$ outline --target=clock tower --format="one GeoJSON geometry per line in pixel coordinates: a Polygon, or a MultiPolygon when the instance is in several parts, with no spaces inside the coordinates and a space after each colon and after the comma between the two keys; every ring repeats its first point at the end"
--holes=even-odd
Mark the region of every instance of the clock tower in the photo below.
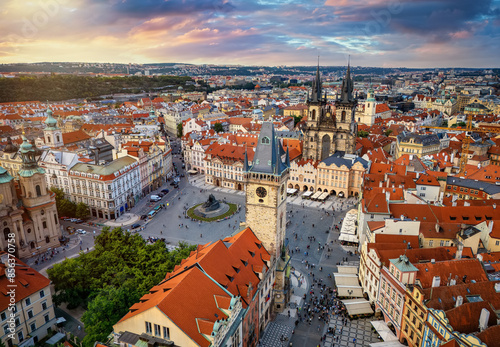
{"type": "Polygon", "coordinates": [[[274,303],[274,311],[282,311],[287,301],[289,282],[286,276],[286,271],[290,257],[287,255],[285,242],[287,183],[290,165],[288,149],[285,153],[275,134],[272,122],[263,122],[252,164],[248,165],[246,153],[244,167],[246,182],[246,223],[262,243],[265,248],[272,256],[270,269],[275,272],[274,303]]]}

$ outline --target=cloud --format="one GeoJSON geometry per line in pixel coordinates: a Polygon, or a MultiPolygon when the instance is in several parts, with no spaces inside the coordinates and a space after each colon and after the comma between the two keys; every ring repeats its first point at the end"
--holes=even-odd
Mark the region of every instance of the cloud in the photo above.
{"type": "Polygon", "coordinates": [[[44,0],[28,3],[12,0],[4,0],[0,13],[0,46],[3,53],[0,57],[0,62],[21,61],[73,61],[160,62],[169,61],[203,63],[290,64],[313,64],[318,54],[330,65],[344,64],[346,55],[351,53],[354,63],[363,65],[428,66],[450,66],[455,61],[466,66],[497,66],[496,59],[500,50],[493,42],[498,42],[500,30],[499,0],[389,0],[144,0],[44,0]]]}

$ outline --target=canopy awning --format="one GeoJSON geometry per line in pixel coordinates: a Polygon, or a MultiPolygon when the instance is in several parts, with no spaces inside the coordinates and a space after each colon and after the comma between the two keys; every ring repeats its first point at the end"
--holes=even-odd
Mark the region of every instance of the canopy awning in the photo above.
{"type": "Polygon", "coordinates": [[[363,291],[361,286],[357,285],[337,285],[338,296],[341,297],[363,298],[363,291]]]}
{"type": "Polygon", "coordinates": [[[357,243],[359,243],[359,241],[356,235],[341,233],[339,236],[339,240],[342,241],[357,243]]]}
{"type": "Polygon", "coordinates": [[[345,299],[347,300],[342,300],[342,301],[345,306],[347,311],[350,316],[359,315],[372,314],[374,313],[369,302],[367,300],[363,299],[345,299]]]}
{"type": "Polygon", "coordinates": [[[46,344],[53,345],[54,345],[59,341],[65,337],[65,334],[61,333],[56,333],[55,335],[50,338],[50,339],[46,341],[46,344]]]}
{"type": "Polygon", "coordinates": [[[394,334],[388,327],[386,322],[382,320],[377,320],[379,321],[371,321],[372,326],[377,330],[377,332],[384,341],[398,341],[398,339],[394,334]]]}
{"type": "Polygon", "coordinates": [[[357,275],[355,274],[337,273],[333,273],[335,280],[335,282],[337,286],[341,285],[352,286],[359,286],[359,280],[357,275]]]}

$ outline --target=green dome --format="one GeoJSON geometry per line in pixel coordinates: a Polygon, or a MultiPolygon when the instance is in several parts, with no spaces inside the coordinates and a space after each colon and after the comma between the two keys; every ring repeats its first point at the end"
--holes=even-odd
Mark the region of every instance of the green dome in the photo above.
{"type": "Polygon", "coordinates": [[[47,119],[45,120],[45,124],[49,127],[53,128],[57,126],[57,121],[52,115],[53,113],[51,109],[49,108],[47,111],[47,119]]]}
{"type": "Polygon", "coordinates": [[[21,151],[21,152],[25,153],[33,150],[33,146],[32,145],[24,135],[21,137],[23,138],[23,142],[20,147],[21,151]]]}

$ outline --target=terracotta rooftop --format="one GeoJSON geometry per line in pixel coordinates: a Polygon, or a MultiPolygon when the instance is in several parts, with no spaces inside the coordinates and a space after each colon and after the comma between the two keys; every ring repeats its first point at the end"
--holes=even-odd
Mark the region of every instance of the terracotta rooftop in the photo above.
{"type": "Polygon", "coordinates": [[[465,278],[465,283],[469,283],[473,280],[477,282],[485,282],[489,280],[479,260],[475,259],[458,259],[460,260],[438,261],[434,263],[428,263],[414,264],[419,270],[416,277],[420,282],[423,289],[431,287],[434,276],[440,276],[440,286],[446,285],[449,278],[453,279],[458,275],[457,284],[463,284],[465,278]]]}
{"type": "MultiPolygon", "coordinates": [[[[6,267],[4,263],[0,261],[0,292],[4,295],[0,295],[0,312],[4,311],[8,308],[10,297],[7,295],[9,286],[16,286],[15,291],[15,298],[16,302],[22,301],[25,298],[36,293],[42,289],[47,288],[46,295],[50,295],[50,291],[47,287],[50,285],[49,279],[45,277],[35,270],[30,267],[19,259],[15,258],[15,267],[16,275],[14,278],[15,283],[11,283],[6,276],[6,267]]],[[[0,251],[0,257],[4,258],[8,255],[5,251],[0,251]]]]}
{"type": "Polygon", "coordinates": [[[489,327],[483,331],[477,334],[476,337],[480,339],[480,340],[488,346],[494,346],[498,344],[500,340],[500,325],[494,325],[489,327]]]}

